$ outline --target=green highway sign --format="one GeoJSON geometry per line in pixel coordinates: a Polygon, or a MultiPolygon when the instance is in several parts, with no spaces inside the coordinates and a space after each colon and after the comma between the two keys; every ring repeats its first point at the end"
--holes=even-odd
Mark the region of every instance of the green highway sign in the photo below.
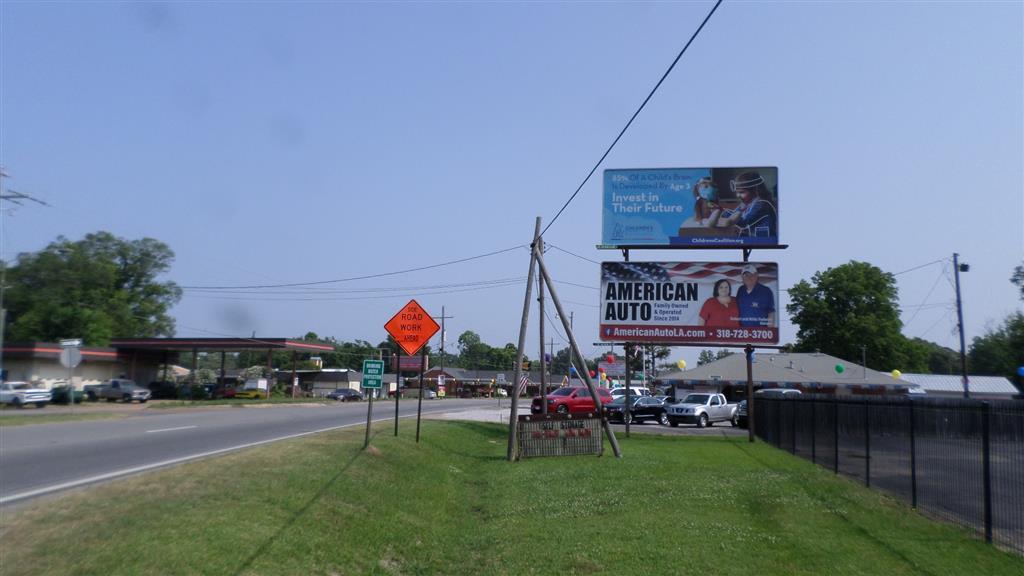
{"type": "Polygon", "coordinates": [[[378,389],[382,388],[382,380],[384,372],[384,362],[381,360],[364,360],[362,370],[363,375],[362,380],[362,388],[367,389],[378,389]]]}

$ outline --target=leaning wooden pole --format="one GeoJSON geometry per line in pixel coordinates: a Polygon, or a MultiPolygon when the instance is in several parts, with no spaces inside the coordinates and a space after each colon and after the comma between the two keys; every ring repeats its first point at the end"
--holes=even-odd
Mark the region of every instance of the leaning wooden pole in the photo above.
{"type": "Polygon", "coordinates": [[[507,454],[507,459],[512,462],[518,458],[518,442],[517,444],[519,382],[522,374],[522,361],[527,329],[534,277],[539,251],[539,244],[541,225],[541,218],[537,216],[535,224],[535,231],[531,248],[531,256],[518,341],[513,383],[512,387],[507,454]]]}
{"type": "MultiPolygon", "coordinates": [[[[581,375],[589,390],[595,404],[596,409],[601,418],[601,422],[616,458],[621,458],[621,452],[614,433],[610,427],[599,396],[588,371],[586,362],[577,343],[567,316],[564,311],[554,285],[544,262],[543,255],[537,250],[535,256],[537,266],[547,287],[551,299],[561,320],[578,367],[581,375]]],[[[627,359],[627,372],[628,370],[628,357],[627,359]]]]}

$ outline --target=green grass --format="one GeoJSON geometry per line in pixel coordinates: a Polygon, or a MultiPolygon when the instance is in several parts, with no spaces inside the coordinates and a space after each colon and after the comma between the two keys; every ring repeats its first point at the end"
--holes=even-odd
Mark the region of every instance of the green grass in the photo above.
{"type": "Polygon", "coordinates": [[[77,414],[67,414],[13,415],[0,415],[0,427],[21,426],[30,425],[77,421],[116,419],[128,416],[128,414],[104,413],[87,413],[77,414]]]}
{"type": "Polygon", "coordinates": [[[307,398],[273,397],[269,399],[226,399],[204,400],[183,400],[153,401],[149,407],[153,409],[162,409],[205,406],[209,406],[232,405],[236,406],[270,404],[308,404],[313,403],[320,404],[328,402],[336,402],[332,400],[326,401],[321,399],[307,398]]]}
{"type": "Polygon", "coordinates": [[[415,445],[408,422],[397,440],[380,424],[370,452],[361,452],[362,430],[352,429],[283,442],[105,485],[4,514],[0,522],[0,571],[4,574],[289,574],[304,575],[393,574],[543,574],[894,575],[1023,574],[1024,559],[995,549],[957,528],[930,521],[890,499],[763,444],[748,445],[743,438],[690,438],[638,435],[622,440],[624,459],[581,457],[504,462],[505,430],[495,425],[426,421],[421,445],[415,445]]]}

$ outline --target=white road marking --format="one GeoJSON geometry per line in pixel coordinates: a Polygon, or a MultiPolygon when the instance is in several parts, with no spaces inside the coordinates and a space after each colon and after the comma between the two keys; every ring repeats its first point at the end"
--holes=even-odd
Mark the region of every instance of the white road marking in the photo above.
{"type": "MultiPolygon", "coordinates": [[[[99,482],[185,462],[279,441],[311,435],[354,426],[365,426],[365,422],[357,422],[348,424],[330,427],[253,442],[162,461],[135,467],[123,469],[37,489],[23,492],[0,498],[0,506],[17,501],[99,482]]],[[[373,420],[372,422],[393,421],[393,416],[373,420]]],[[[416,417],[416,414],[401,415],[400,418],[416,417]]]]}
{"type": "Polygon", "coordinates": [[[192,425],[190,426],[186,426],[170,428],[161,429],[153,430],[147,430],[146,433],[156,433],[172,431],[191,429],[197,428],[197,425],[192,425]]]}

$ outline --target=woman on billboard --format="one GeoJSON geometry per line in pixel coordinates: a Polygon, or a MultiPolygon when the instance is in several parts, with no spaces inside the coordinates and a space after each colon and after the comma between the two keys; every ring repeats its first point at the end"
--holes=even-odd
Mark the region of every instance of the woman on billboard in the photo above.
{"type": "Polygon", "coordinates": [[[697,322],[699,326],[727,327],[734,328],[740,327],[740,311],[736,299],[731,296],[731,283],[724,278],[715,283],[712,297],[706,300],[701,309],[697,322]]]}

